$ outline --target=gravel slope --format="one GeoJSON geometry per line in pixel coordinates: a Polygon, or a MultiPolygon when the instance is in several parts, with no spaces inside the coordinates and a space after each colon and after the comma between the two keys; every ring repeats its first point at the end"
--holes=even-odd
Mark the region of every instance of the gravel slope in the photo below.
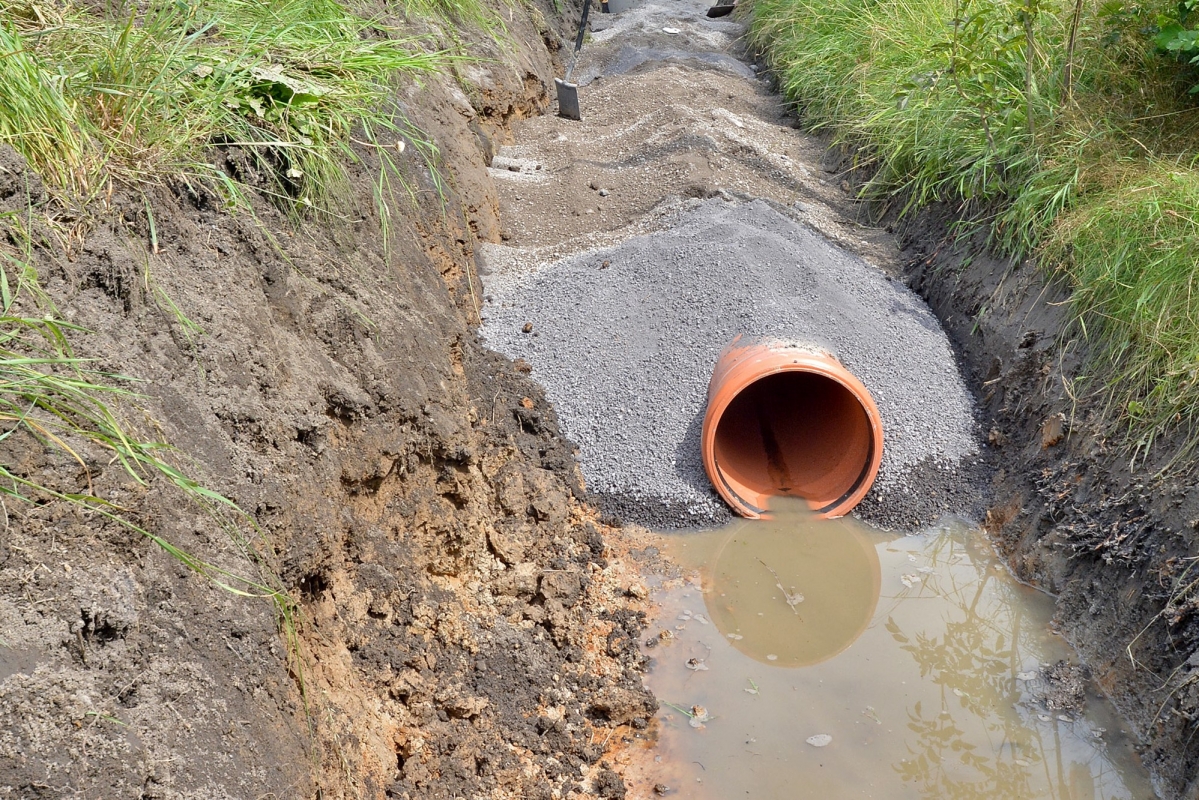
{"type": "Polygon", "coordinates": [[[490,346],[511,357],[525,359],[557,410],[565,432],[577,443],[589,488],[611,512],[644,524],[675,527],[712,523],[729,514],[709,486],[700,459],[699,440],[707,383],[720,350],[739,334],[812,344],[832,352],[868,386],[878,402],[886,433],[884,456],[870,505],[884,522],[900,520],[912,494],[952,495],[959,483],[953,468],[977,454],[978,440],[970,397],[960,378],[949,343],[926,305],[904,286],[763,200],[741,203],[717,199],[693,201],[660,232],[632,238],[530,270],[499,261],[488,264],[483,332],[490,346]]]}

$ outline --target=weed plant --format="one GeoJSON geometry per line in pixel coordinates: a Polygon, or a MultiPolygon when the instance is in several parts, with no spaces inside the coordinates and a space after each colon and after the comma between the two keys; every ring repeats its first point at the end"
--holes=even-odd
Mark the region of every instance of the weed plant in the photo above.
{"type": "Polygon", "coordinates": [[[796,103],[808,128],[829,131],[855,151],[858,165],[872,169],[862,196],[911,212],[934,202],[951,202],[970,219],[988,226],[993,247],[1014,257],[1038,254],[1043,267],[1070,280],[1077,332],[1093,343],[1090,373],[1110,415],[1127,423],[1129,446],[1141,452],[1168,431],[1182,431],[1183,445],[1172,460],[1177,465],[1199,434],[1199,299],[1194,284],[1199,174],[1192,168],[1199,153],[1199,112],[1187,92],[1196,81],[1193,69],[1161,56],[1152,37],[1163,15],[1150,6],[1111,0],[1100,5],[1041,0],[750,0],[751,39],[773,65],[785,94],[796,103]]]}

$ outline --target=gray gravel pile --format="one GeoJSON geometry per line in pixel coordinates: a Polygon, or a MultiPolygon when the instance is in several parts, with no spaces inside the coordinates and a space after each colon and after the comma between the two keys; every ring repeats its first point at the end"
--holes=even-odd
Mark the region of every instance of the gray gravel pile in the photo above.
{"type": "Polygon", "coordinates": [[[507,270],[498,258],[484,281],[488,298],[482,331],[490,346],[511,357],[527,360],[555,406],[565,433],[578,445],[583,472],[600,505],[623,518],[660,528],[703,525],[727,519],[728,511],[709,486],[700,457],[699,441],[709,376],[721,350],[738,334],[815,345],[835,354],[872,391],[884,420],[885,446],[880,473],[867,506],[884,512],[889,504],[901,506],[914,494],[960,493],[956,468],[973,460],[979,446],[971,399],[961,380],[948,341],[932,313],[913,292],[762,201],[739,205],[713,198],[683,213],[673,228],[581,254],[534,270],[507,270]]]}

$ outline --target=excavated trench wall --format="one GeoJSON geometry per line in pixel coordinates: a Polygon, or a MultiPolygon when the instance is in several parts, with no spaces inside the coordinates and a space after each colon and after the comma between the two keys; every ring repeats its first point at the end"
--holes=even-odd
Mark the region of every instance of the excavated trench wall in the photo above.
{"type": "MultiPolygon", "coordinates": [[[[116,188],[109,201],[68,215],[10,148],[0,149],[0,211],[34,210],[34,264],[48,293],[71,321],[91,331],[75,340],[80,355],[144,382],[130,422],[177,445],[188,470],[253,514],[263,531],[255,546],[300,606],[301,662],[290,658],[268,603],[226,594],[130,531],[63,504],[7,508],[0,559],[0,797],[488,797],[624,796],[615,752],[655,708],[641,686],[637,615],[620,562],[581,496],[577,467],[537,386],[510,362],[484,349],[474,335],[474,253],[479,241],[499,240],[498,206],[485,166],[513,119],[544,112],[564,19],[548,4],[501,8],[513,43],[501,50],[480,33],[459,32],[481,59],[457,65],[459,72],[400,89],[410,120],[438,143],[446,185],[444,206],[419,161],[406,165],[420,206],[398,196],[388,252],[370,198],[374,154],[366,149],[352,178],[361,214],[352,220],[290,222],[264,202],[256,220],[219,209],[216,197],[194,187],[165,186],[150,195],[160,252],[150,253],[147,211],[139,195],[116,188]],[[185,330],[152,287],[166,294],[203,332],[185,330]]],[[[213,520],[156,482],[143,491],[101,452],[85,453],[88,471],[32,441],[9,436],[0,446],[6,466],[65,491],[94,490],[133,510],[141,524],[200,557],[243,575],[250,568],[213,520]]],[[[219,166],[253,182],[246,155],[231,147],[212,153],[219,166]]]]}

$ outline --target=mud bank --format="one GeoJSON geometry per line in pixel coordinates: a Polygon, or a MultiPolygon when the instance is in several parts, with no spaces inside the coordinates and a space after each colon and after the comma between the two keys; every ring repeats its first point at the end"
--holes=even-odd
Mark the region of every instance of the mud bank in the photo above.
{"type": "MultiPolygon", "coordinates": [[[[501,50],[480,34],[463,72],[400,89],[405,112],[440,148],[445,185],[436,187],[417,158],[405,166],[420,207],[399,196],[387,251],[371,198],[376,152],[364,148],[352,177],[360,202],[352,219],[291,222],[264,201],[249,215],[230,216],[201,186],[162,187],[149,197],[154,223],[140,195],[116,188],[107,201],[81,210],[46,195],[10,149],[0,154],[0,211],[33,212],[33,261],[49,294],[71,322],[90,330],[75,346],[100,369],[133,376],[144,396],[124,412],[137,429],[173,442],[191,472],[253,514],[262,530],[250,544],[298,605],[299,658],[292,655],[267,602],[223,592],[127,529],[61,504],[7,507],[0,557],[0,798],[491,797],[624,796],[615,753],[656,708],[641,685],[637,611],[621,556],[581,497],[578,469],[539,388],[518,367],[482,347],[475,336],[474,259],[480,241],[499,241],[498,201],[486,165],[516,119],[545,111],[564,20],[547,5],[503,12],[514,43],[501,50]]],[[[64,491],[95,491],[135,511],[141,524],[202,559],[238,574],[254,569],[215,521],[159,484],[140,488],[101,452],[85,452],[86,471],[68,457],[52,458],[38,442],[9,436],[0,445],[8,468],[64,491]]],[[[232,146],[212,152],[217,165],[250,182],[245,155],[232,146]]]]}
{"type": "Polygon", "coordinates": [[[1017,577],[1056,595],[1055,622],[1091,670],[1094,681],[1136,727],[1143,761],[1153,773],[1160,796],[1190,800],[1199,796],[1199,603],[1193,587],[1199,495],[1189,463],[1161,474],[1181,442],[1160,441],[1146,458],[1132,463],[1123,428],[1103,415],[1105,397],[1087,382],[1086,345],[1070,325],[1067,288],[1048,280],[1033,262],[1012,264],[990,257],[978,239],[954,237],[947,229],[948,215],[941,209],[904,225],[902,234],[908,283],[933,307],[961,356],[988,433],[987,461],[993,469],[992,502],[985,526],[1017,577]]]}

